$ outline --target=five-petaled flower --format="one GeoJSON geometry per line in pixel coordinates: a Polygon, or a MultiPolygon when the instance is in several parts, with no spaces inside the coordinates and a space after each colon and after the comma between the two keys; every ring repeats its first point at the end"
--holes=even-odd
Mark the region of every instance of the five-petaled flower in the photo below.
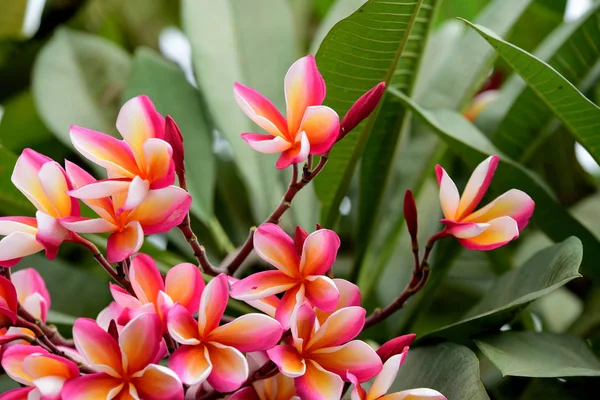
{"type": "Polygon", "coordinates": [[[314,57],[309,55],[295,62],[288,71],[284,79],[287,117],[286,119],[270,101],[258,92],[239,83],[234,84],[234,94],[238,104],[245,114],[259,126],[267,131],[268,135],[252,133],[243,133],[242,138],[254,149],[263,153],[282,153],[276,165],[277,169],[284,169],[290,165],[304,162],[310,154],[320,155],[328,152],[337,139],[339,131],[339,117],[333,109],[322,105],[326,92],[325,82],[318,70],[314,57]]]}
{"type": "Polygon", "coordinates": [[[476,167],[461,196],[451,178],[441,166],[436,165],[436,175],[440,189],[439,196],[444,216],[441,222],[447,225],[447,233],[456,237],[463,246],[471,250],[491,250],[499,247],[511,241],[519,236],[519,232],[526,226],[534,210],[534,201],[525,193],[516,189],[511,189],[478,211],[473,212],[484,196],[490,184],[499,160],[499,156],[490,156],[476,167]]]}

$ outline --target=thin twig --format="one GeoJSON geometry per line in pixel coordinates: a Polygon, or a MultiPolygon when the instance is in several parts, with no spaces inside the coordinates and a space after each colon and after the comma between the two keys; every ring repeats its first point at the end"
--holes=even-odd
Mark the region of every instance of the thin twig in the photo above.
{"type": "Polygon", "coordinates": [[[39,327],[43,334],[57,346],[72,347],[73,349],[74,345],[73,340],[67,339],[60,334],[55,326],[50,326],[37,319],[32,315],[23,307],[19,304],[18,311],[18,315],[26,321],[30,323],[34,324],[39,327]]]}
{"type": "Polygon", "coordinates": [[[178,227],[186,239],[190,246],[199,264],[199,267],[202,272],[209,275],[214,276],[218,275],[219,273],[218,269],[211,264],[206,255],[206,252],[204,246],[200,245],[198,241],[196,236],[191,227],[191,222],[189,214],[188,214],[182,223],[178,227]]]}

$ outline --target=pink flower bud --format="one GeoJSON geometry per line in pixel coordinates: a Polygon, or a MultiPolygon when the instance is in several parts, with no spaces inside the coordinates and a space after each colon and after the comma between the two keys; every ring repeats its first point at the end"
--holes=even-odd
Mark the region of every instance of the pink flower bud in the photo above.
{"type": "Polygon", "coordinates": [[[384,363],[391,357],[397,354],[402,353],[404,349],[412,344],[416,337],[416,334],[409,334],[400,336],[390,340],[385,343],[376,351],[379,356],[384,363]]]}
{"type": "Polygon", "coordinates": [[[175,167],[176,172],[178,175],[185,172],[184,161],[184,156],[183,137],[179,128],[171,116],[167,115],[165,119],[165,139],[171,146],[173,150],[173,159],[175,167]]]}
{"type": "Polygon", "coordinates": [[[409,233],[412,238],[415,238],[417,235],[418,226],[417,211],[415,200],[411,190],[409,189],[405,192],[404,203],[404,215],[409,233]]]}
{"type": "Polygon", "coordinates": [[[295,232],[294,240],[297,253],[301,255],[305,241],[308,236],[308,234],[306,230],[299,226],[297,226],[295,232]]]}
{"type": "Polygon", "coordinates": [[[341,140],[348,133],[356,127],[361,122],[369,116],[378,105],[385,91],[386,84],[385,82],[381,82],[360,97],[351,107],[343,118],[340,125],[340,130],[338,136],[337,141],[341,140]]]}

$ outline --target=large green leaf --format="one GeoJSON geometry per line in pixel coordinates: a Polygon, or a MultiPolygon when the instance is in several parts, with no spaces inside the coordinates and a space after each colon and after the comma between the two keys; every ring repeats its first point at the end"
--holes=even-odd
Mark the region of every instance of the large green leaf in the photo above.
{"type": "Polygon", "coordinates": [[[349,16],[365,3],[368,0],[337,0],[328,11],[325,17],[321,22],[313,37],[310,48],[310,52],[314,54],[317,52],[323,40],[331,29],[341,20],[349,16]]]}
{"type": "Polygon", "coordinates": [[[411,348],[395,382],[389,392],[418,388],[429,388],[437,390],[449,400],[484,400],[489,398],[480,379],[479,362],[474,353],[466,347],[450,343],[444,343],[434,346],[411,348]]]}
{"type": "Polygon", "coordinates": [[[212,148],[212,134],[202,115],[202,104],[197,90],[189,84],[181,70],[151,50],[142,48],[136,52],[130,77],[123,98],[127,99],[142,94],[150,96],[159,112],[165,115],[170,114],[181,129],[184,139],[186,154],[186,165],[189,190],[193,198],[192,210],[203,222],[208,223],[213,216],[213,206],[215,175],[215,163],[212,148]]]}
{"type": "MultiPolygon", "coordinates": [[[[328,86],[325,103],[335,109],[340,115],[344,115],[358,97],[381,81],[390,83],[396,70],[400,56],[408,42],[409,34],[414,24],[423,0],[414,1],[394,0],[370,0],[349,17],[336,24],[324,39],[316,57],[319,68],[328,86]]],[[[328,166],[315,181],[317,195],[322,204],[322,224],[331,227],[337,219],[339,206],[348,189],[356,166],[378,114],[374,112],[368,120],[349,134],[332,149],[328,166]]]]}
{"type": "Polygon", "coordinates": [[[43,121],[64,144],[70,146],[69,128],[73,124],[111,134],[116,133],[115,122],[120,104],[120,95],[126,83],[130,67],[130,59],[125,51],[105,39],[88,34],[67,29],[61,27],[43,48],[37,58],[34,66],[32,88],[37,108],[43,121]]]}
{"type": "Polygon", "coordinates": [[[581,376],[600,376],[600,362],[592,352],[589,346],[582,340],[573,336],[556,334],[544,332],[504,332],[475,339],[477,346],[490,361],[501,371],[503,375],[531,377],[543,377],[547,378],[556,377],[581,376]]]}
{"type": "Polygon", "coordinates": [[[254,0],[237,1],[233,0],[214,1],[210,0],[183,0],[182,5],[182,23],[192,45],[193,66],[198,84],[214,118],[217,129],[229,142],[233,151],[234,159],[251,195],[256,219],[263,219],[269,214],[280,199],[281,193],[276,189],[277,178],[275,166],[275,157],[255,152],[240,137],[240,133],[256,131],[257,127],[245,116],[236,104],[233,94],[233,84],[237,81],[256,89],[269,98],[282,110],[284,103],[283,80],[287,70],[297,56],[297,48],[292,16],[286,1],[254,0]]]}
{"type": "Polygon", "coordinates": [[[17,160],[17,156],[5,148],[0,145],[0,215],[34,215],[35,211],[35,208],[17,188],[11,182],[11,175],[17,160]]]}
{"type": "Polygon", "coordinates": [[[515,314],[531,302],[580,276],[578,271],[583,255],[581,242],[577,238],[571,237],[563,242],[549,247],[538,252],[519,268],[508,272],[499,278],[491,289],[487,291],[483,298],[469,311],[461,321],[428,334],[427,338],[445,338],[459,341],[463,341],[474,334],[498,329],[513,318],[515,314]]]}
{"type": "MultiPolygon", "coordinates": [[[[515,46],[503,40],[487,28],[469,23],[469,25],[491,44],[516,72],[520,74],[529,86],[544,103],[565,125],[579,142],[587,149],[597,162],[600,162],[600,108],[587,98],[570,82],[555,69],[538,58],[515,46]]],[[[592,42],[590,48],[597,57],[600,52],[592,42]]]]}
{"type": "Polygon", "coordinates": [[[582,272],[593,278],[600,278],[600,270],[594,260],[600,258],[600,244],[598,238],[568,212],[564,207],[559,204],[545,184],[533,173],[501,154],[478,129],[458,113],[448,110],[427,111],[400,92],[393,93],[400,98],[441,137],[452,150],[472,168],[489,155],[496,154],[501,156],[500,164],[495,174],[491,187],[494,192],[504,191],[513,188],[521,189],[530,195],[536,203],[536,207],[532,220],[555,242],[561,241],[572,235],[577,237],[583,242],[586,249],[586,257],[582,264],[582,272]]]}

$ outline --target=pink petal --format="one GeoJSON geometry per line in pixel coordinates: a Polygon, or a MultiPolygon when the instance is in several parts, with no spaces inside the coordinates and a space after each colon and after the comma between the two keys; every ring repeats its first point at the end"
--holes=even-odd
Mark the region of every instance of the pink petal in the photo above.
{"type": "Polygon", "coordinates": [[[131,374],[140,371],[153,362],[160,348],[160,344],[162,340],[162,324],[158,315],[146,313],[135,318],[127,324],[119,335],[119,344],[123,359],[123,365],[127,372],[131,374]]]}
{"type": "Polygon", "coordinates": [[[287,109],[288,131],[292,134],[297,133],[307,108],[311,106],[321,105],[325,97],[326,92],[325,83],[317,68],[315,60],[313,56],[309,55],[298,60],[291,66],[286,75],[284,84],[287,109]]]}
{"type": "Polygon", "coordinates": [[[253,274],[233,284],[231,290],[231,296],[236,299],[245,301],[254,300],[267,297],[287,290],[298,284],[297,279],[292,278],[282,272],[270,270],[271,271],[264,271],[253,274]]]}
{"type": "Polygon", "coordinates": [[[253,382],[254,388],[260,397],[264,399],[283,400],[301,400],[296,394],[296,391],[293,379],[280,373],[270,378],[253,382]]]}
{"type": "Polygon", "coordinates": [[[80,153],[91,161],[107,169],[113,177],[123,177],[132,178],[139,174],[139,169],[132,151],[128,144],[111,136],[95,131],[73,125],[71,126],[70,135],[72,144],[80,153]]]}
{"type": "Polygon", "coordinates": [[[312,106],[307,108],[299,130],[306,132],[310,146],[310,150],[311,154],[323,154],[329,151],[337,139],[339,132],[339,117],[333,109],[325,106],[312,106]]]}
{"type": "Polygon", "coordinates": [[[293,344],[298,352],[302,352],[305,346],[312,336],[316,320],[316,315],[312,306],[307,303],[304,303],[296,309],[292,315],[290,327],[293,344]]]}
{"type": "Polygon", "coordinates": [[[113,301],[105,308],[99,313],[96,319],[97,324],[104,330],[107,331],[111,320],[117,320],[123,311],[123,308],[115,301],[113,301]]]}
{"type": "Polygon", "coordinates": [[[452,220],[456,220],[456,215],[460,200],[459,192],[451,178],[441,166],[437,165],[436,168],[436,175],[440,188],[439,197],[442,210],[446,219],[452,220]]]}
{"type": "Polygon", "coordinates": [[[73,380],[67,382],[62,391],[62,396],[64,399],[75,400],[105,399],[116,397],[123,385],[123,381],[119,378],[115,378],[104,373],[85,375],[73,380]]]}
{"type": "Polygon", "coordinates": [[[92,199],[100,199],[117,194],[123,193],[128,191],[131,184],[131,180],[122,179],[107,179],[93,182],[80,187],[69,192],[69,195],[75,198],[85,200],[92,199]]]}
{"type": "Polygon", "coordinates": [[[142,95],[128,100],[122,107],[117,118],[116,125],[119,132],[132,149],[140,166],[143,159],[143,145],[148,139],[155,138],[164,139],[164,119],[156,110],[148,96],[142,95]]]}
{"type": "Polygon", "coordinates": [[[230,322],[215,329],[206,337],[206,340],[220,343],[224,345],[233,347],[243,352],[263,351],[271,348],[280,341],[283,331],[280,324],[273,318],[260,314],[253,313],[243,315],[230,322]]]}
{"type": "Polygon", "coordinates": [[[275,318],[281,325],[285,329],[289,329],[291,322],[291,318],[296,308],[301,305],[305,302],[305,289],[304,285],[296,285],[296,286],[288,290],[283,296],[276,311],[275,318]]]}
{"type": "Polygon", "coordinates": [[[354,338],[360,333],[364,325],[366,312],[362,307],[347,307],[333,313],[315,333],[305,348],[313,350],[335,346],[345,343],[354,338]]]}
{"type": "Polygon", "coordinates": [[[184,345],[178,348],[169,358],[169,368],[175,372],[182,382],[188,385],[192,385],[204,382],[212,372],[213,367],[208,350],[204,345],[200,344],[195,346],[184,345]]]}
{"type": "Polygon", "coordinates": [[[296,228],[294,236],[294,242],[297,254],[302,254],[303,247],[306,240],[308,236],[308,232],[301,227],[300,226],[296,226],[296,228]]]}
{"type": "Polygon", "coordinates": [[[412,389],[399,392],[384,396],[378,400],[447,400],[445,396],[438,392],[432,389],[422,388],[417,389],[412,389]]]}
{"type": "Polygon", "coordinates": [[[315,362],[308,360],[306,367],[306,373],[295,380],[296,390],[301,399],[322,400],[340,400],[344,383],[338,375],[327,371],[315,362]]]}
{"type": "Polygon", "coordinates": [[[155,190],[150,190],[142,203],[135,209],[131,213],[128,217],[128,221],[139,221],[143,228],[146,235],[168,232],[171,229],[181,223],[187,214],[191,205],[191,196],[183,189],[173,186],[169,186],[164,188],[155,190]]]}
{"type": "Polygon", "coordinates": [[[499,157],[494,155],[489,157],[479,164],[473,172],[462,194],[456,213],[456,220],[460,220],[473,212],[485,194],[490,184],[500,159],[499,157]]]}
{"type": "Polygon", "coordinates": [[[149,400],[183,400],[184,396],[183,385],[175,373],[165,366],[152,364],[147,366],[144,370],[135,375],[131,382],[135,387],[140,399],[149,400]]]}
{"type": "Polygon", "coordinates": [[[36,240],[45,247],[47,257],[52,260],[56,257],[60,244],[68,237],[69,233],[60,223],[57,219],[40,211],[36,211],[36,219],[38,223],[38,230],[36,234],[36,240]]]}
{"type": "Polygon", "coordinates": [[[465,239],[475,237],[482,233],[491,226],[487,223],[458,222],[450,220],[442,219],[441,222],[447,225],[448,233],[458,238],[465,239]]]}
{"type": "Polygon", "coordinates": [[[311,303],[313,305],[319,309],[330,312],[336,310],[339,298],[339,292],[334,282],[329,278],[325,276],[308,276],[304,283],[306,297],[311,303]]]}
{"type": "MultiPolygon", "coordinates": [[[[0,314],[14,324],[16,320],[16,316],[18,305],[18,297],[17,292],[10,280],[0,275],[0,314]]],[[[0,328],[5,326],[4,322],[9,322],[7,321],[1,321],[3,322],[0,328]]],[[[5,318],[0,317],[0,321],[5,318]]]]}
{"type": "Polygon", "coordinates": [[[261,153],[269,154],[278,153],[288,150],[292,147],[292,143],[285,139],[279,136],[274,136],[261,134],[249,133],[241,133],[241,138],[245,140],[251,148],[261,153]]]}
{"type": "Polygon", "coordinates": [[[67,229],[74,232],[81,233],[101,233],[114,232],[118,230],[118,227],[111,222],[104,219],[103,218],[91,219],[80,217],[68,217],[60,220],[60,224],[67,229]]]}
{"type": "Polygon", "coordinates": [[[304,375],[306,371],[306,364],[304,360],[294,347],[287,345],[279,345],[267,350],[267,353],[269,357],[278,367],[281,373],[288,377],[295,378],[304,375]]]}
{"type": "Polygon", "coordinates": [[[383,362],[386,362],[390,358],[395,355],[405,353],[408,347],[415,341],[416,335],[414,334],[406,334],[392,339],[386,342],[377,349],[377,354],[379,355],[383,362]]]}
{"type": "Polygon", "coordinates": [[[238,389],[247,379],[249,374],[248,365],[242,353],[233,347],[225,346],[218,343],[211,342],[206,345],[213,368],[207,380],[210,385],[216,390],[220,392],[230,392],[238,389]]]}
{"type": "Polygon", "coordinates": [[[265,130],[271,135],[286,138],[288,132],[286,120],[272,103],[265,97],[257,91],[236,82],[234,85],[234,95],[237,103],[244,113],[258,125],[265,130]]]}
{"type": "Polygon", "coordinates": [[[142,303],[136,297],[132,296],[129,292],[117,285],[109,282],[109,287],[112,295],[115,301],[120,307],[133,309],[141,307],[142,303]]]}
{"type": "Polygon", "coordinates": [[[198,324],[191,313],[185,308],[179,305],[175,305],[169,312],[167,318],[167,324],[169,333],[177,343],[188,345],[195,345],[201,342],[199,340],[200,338],[198,328],[198,324]]]}
{"type": "Polygon", "coordinates": [[[483,251],[492,250],[502,246],[507,243],[515,239],[519,236],[519,231],[517,222],[510,217],[499,217],[488,222],[490,226],[485,231],[479,235],[468,239],[458,239],[461,244],[466,248],[470,250],[479,250],[483,251]]]}
{"type": "MultiPolygon", "coordinates": [[[[80,167],[67,160],[65,162],[66,172],[72,184],[73,188],[77,189],[97,182],[97,180],[92,176],[80,167]]],[[[99,215],[106,219],[111,219],[114,213],[114,209],[113,204],[110,198],[101,198],[95,199],[82,200],[99,215]]],[[[69,193],[72,197],[73,190],[69,193]]]]}
{"type": "Polygon", "coordinates": [[[183,263],[175,266],[168,271],[165,281],[165,291],[171,298],[174,302],[178,303],[187,308],[190,312],[194,313],[198,311],[201,295],[205,287],[205,283],[199,270],[195,265],[188,263],[183,263]]]}
{"type": "Polygon", "coordinates": [[[8,376],[17,382],[26,385],[30,385],[34,378],[30,374],[23,370],[23,363],[26,358],[34,354],[47,355],[50,353],[41,347],[21,344],[18,344],[8,347],[2,356],[2,366],[8,376]]]}
{"type": "Polygon", "coordinates": [[[18,298],[24,302],[31,294],[39,294],[45,302],[45,304],[49,309],[51,302],[50,296],[44,281],[40,274],[34,268],[26,268],[16,272],[11,275],[11,280],[16,290],[18,298]]]}
{"type": "Polygon", "coordinates": [[[162,277],[158,269],[154,260],[149,256],[145,254],[138,254],[132,259],[129,274],[132,286],[138,299],[143,303],[155,302],[159,291],[161,291],[165,288],[162,277]]]}
{"type": "Polygon", "coordinates": [[[42,322],[46,322],[47,314],[49,307],[44,298],[38,293],[34,293],[29,296],[21,303],[24,309],[28,311],[33,317],[42,321],[42,322]]]}
{"type": "Polygon", "coordinates": [[[300,269],[302,276],[321,275],[325,274],[334,264],[340,244],[339,236],[333,231],[328,229],[320,229],[310,234],[305,241],[302,254],[300,269]]]}
{"type": "Polygon", "coordinates": [[[107,243],[107,259],[109,263],[116,263],[122,261],[138,252],[143,243],[144,237],[144,232],[141,225],[138,221],[133,221],[126,225],[122,231],[112,233],[109,237],[107,243]]]}
{"type": "Polygon", "coordinates": [[[68,193],[71,188],[66,173],[60,165],[54,161],[43,164],[38,173],[40,182],[42,186],[45,195],[53,207],[49,210],[49,214],[55,217],[61,217],[79,214],[79,210],[78,203],[72,200],[68,193]],[[73,204],[76,206],[74,210],[73,204]]]}
{"type": "Polygon", "coordinates": [[[308,138],[305,132],[301,132],[295,142],[291,148],[283,152],[279,158],[276,164],[276,169],[284,169],[293,164],[297,164],[302,163],[306,161],[311,150],[310,143],[308,138]]]}
{"type": "Polygon", "coordinates": [[[0,394],[0,400],[29,400],[29,393],[35,390],[38,390],[34,387],[24,387],[22,388],[18,388],[12,389],[0,394]]]}
{"type": "Polygon", "coordinates": [[[351,393],[351,400],[367,400],[367,394],[365,390],[363,389],[355,376],[348,372],[346,374],[347,381],[351,383],[354,387],[353,391],[351,393]]]}
{"type": "Polygon", "coordinates": [[[343,279],[333,279],[334,282],[339,291],[340,295],[337,308],[340,309],[345,307],[356,306],[361,306],[361,297],[360,290],[357,285],[353,284],[353,283],[343,279]]]}
{"type": "Polygon", "coordinates": [[[269,263],[288,276],[295,277],[299,276],[298,270],[300,258],[296,252],[294,243],[291,237],[284,232],[282,228],[275,224],[270,223],[266,223],[259,226],[254,234],[254,249],[261,258],[269,263]]]}
{"type": "Polygon", "coordinates": [[[310,356],[312,360],[321,365],[324,369],[342,376],[346,376],[346,372],[349,372],[357,378],[359,382],[364,382],[372,378],[380,372],[382,368],[382,364],[380,359],[376,352],[368,345],[364,342],[359,340],[354,340],[340,346],[335,347],[323,348],[313,351],[310,356]]]}
{"type": "Polygon", "coordinates": [[[525,193],[516,189],[511,189],[481,209],[463,219],[461,222],[482,222],[486,223],[499,217],[506,216],[510,217],[516,221],[518,225],[519,231],[525,228],[534,210],[535,204],[533,200],[525,193]]]}
{"type": "MultiPolygon", "coordinates": [[[[7,236],[0,240],[0,266],[9,267],[14,266],[21,258],[38,252],[44,249],[44,248],[36,239],[34,234],[17,231],[7,234],[7,236]]],[[[2,229],[2,224],[0,221],[0,230],[2,229]]],[[[1,232],[1,230],[0,234],[5,234],[1,232]]]]}
{"type": "Polygon", "coordinates": [[[239,390],[229,397],[228,400],[261,400],[253,386],[249,386],[251,387],[246,387],[239,390]]]}
{"type": "Polygon", "coordinates": [[[128,211],[133,209],[139,206],[143,202],[146,197],[148,193],[150,188],[150,184],[148,181],[136,176],[130,183],[128,187],[127,196],[123,205],[117,209],[116,215],[120,215],[124,211],[128,211]]]}
{"type": "Polygon", "coordinates": [[[216,328],[219,326],[221,318],[227,306],[229,295],[229,288],[226,274],[220,274],[209,282],[203,292],[200,301],[198,321],[198,325],[201,336],[206,336],[216,328]]]}
{"type": "Polygon", "coordinates": [[[44,164],[53,162],[53,160],[31,149],[25,149],[19,157],[15,165],[11,178],[12,183],[32,202],[37,209],[48,213],[53,212],[54,207],[46,195],[39,177],[39,172],[44,164]]]}
{"type": "Polygon", "coordinates": [[[72,379],[79,377],[80,373],[77,364],[62,357],[52,354],[41,354],[32,354],[24,358],[22,366],[24,372],[33,378],[33,382],[38,388],[43,395],[50,396],[59,394],[65,380],[72,379]],[[51,378],[59,378],[59,379],[43,381],[43,378],[51,378]]]}
{"type": "Polygon", "coordinates": [[[376,377],[370,389],[369,396],[373,398],[378,398],[385,395],[394,382],[399,370],[405,359],[408,352],[408,347],[406,347],[404,351],[400,354],[395,355],[391,357],[384,363],[380,373],[376,377]]]}
{"type": "Polygon", "coordinates": [[[73,327],[73,337],[77,350],[91,367],[116,377],[121,375],[122,369],[121,351],[118,344],[112,336],[100,328],[94,320],[86,318],[78,318],[73,327]]]}
{"type": "Polygon", "coordinates": [[[153,188],[156,189],[168,186],[174,184],[175,176],[173,158],[173,151],[171,145],[165,141],[160,139],[149,139],[143,146],[146,163],[146,179],[153,183],[153,188]],[[154,185],[158,183],[158,187],[154,185]]]}

